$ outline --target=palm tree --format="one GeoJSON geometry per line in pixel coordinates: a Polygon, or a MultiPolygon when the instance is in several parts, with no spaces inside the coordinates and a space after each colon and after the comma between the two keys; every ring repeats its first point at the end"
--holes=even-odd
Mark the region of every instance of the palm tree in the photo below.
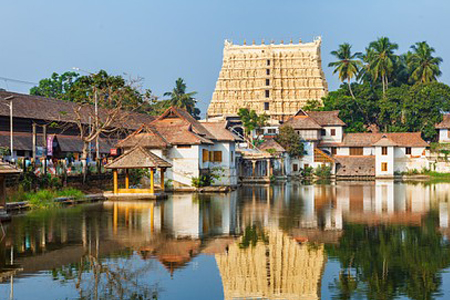
{"type": "Polygon", "coordinates": [[[442,73],[439,67],[440,63],[444,60],[440,57],[434,57],[432,55],[435,51],[435,49],[429,46],[424,40],[423,42],[417,42],[415,45],[411,46],[412,52],[408,52],[407,60],[407,64],[411,72],[410,77],[410,82],[421,83],[427,83],[437,81],[437,77],[439,77],[442,73]]]}
{"type": "Polygon", "coordinates": [[[182,108],[184,109],[194,117],[199,118],[200,110],[194,106],[196,106],[196,100],[193,96],[197,95],[197,92],[191,92],[187,93],[186,90],[187,86],[182,78],[177,78],[175,88],[170,92],[164,93],[164,96],[168,96],[170,97],[169,101],[171,106],[182,108]]]}
{"type": "Polygon", "coordinates": [[[351,83],[352,78],[356,77],[362,64],[362,62],[357,58],[361,55],[358,52],[353,54],[351,52],[351,45],[347,43],[343,44],[339,45],[339,49],[331,52],[332,55],[336,57],[339,61],[329,63],[328,67],[335,67],[333,74],[339,73],[339,78],[341,82],[347,81],[350,93],[353,99],[355,99],[351,86],[350,81],[351,83]]]}
{"type": "Polygon", "coordinates": [[[365,60],[367,63],[366,67],[367,69],[366,71],[370,74],[374,81],[381,79],[383,90],[383,96],[384,96],[389,83],[389,77],[394,71],[395,66],[399,57],[394,54],[394,51],[398,49],[398,44],[390,42],[389,38],[385,37],[381,37],[376,41],[370,43],[365,56],[365,60]]]}

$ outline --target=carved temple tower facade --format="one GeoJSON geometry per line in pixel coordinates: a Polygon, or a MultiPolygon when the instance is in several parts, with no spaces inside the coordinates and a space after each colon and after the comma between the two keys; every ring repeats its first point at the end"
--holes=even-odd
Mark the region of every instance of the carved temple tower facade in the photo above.
{"type": "Polygon", "coordinates": [[[328,87],[321,64],[321,37],[310,43],[302,43],[276,44],[272,42],[269,44],[253,45],[235,45],[226,40],[223,55],[223,64],[208,111],[208,117],[225,116],[236,116],[239,108],[247,108],[255,111],[259,114],[265,113],[273,119],[280,120],[285,120],[294,114],[305,105],[308,100],[321,100],[328,92],[328,87]]]}

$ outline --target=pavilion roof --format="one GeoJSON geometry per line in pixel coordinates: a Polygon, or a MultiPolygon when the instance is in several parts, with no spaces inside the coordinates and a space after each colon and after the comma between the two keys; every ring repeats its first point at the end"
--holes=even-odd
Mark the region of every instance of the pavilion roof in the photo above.
{"type": "Polygon", "coordinates": [[[106,168],[111,169],[129,169],[152,168],[167,168],[172,167],[172,165],[158,156],[153,153],[149,150],[147,150],[140,146],[138,146],[127,152],[121,155],[110,163],[105,166],[106,168]]]}
{"type": "Polygon", "coordinates": [[[7,174],[16,174],[21,173],[21,170],[18,169],[12,165],[11,165],[8,163],[4,162],[0,162],[0,175],[7,174]]]}

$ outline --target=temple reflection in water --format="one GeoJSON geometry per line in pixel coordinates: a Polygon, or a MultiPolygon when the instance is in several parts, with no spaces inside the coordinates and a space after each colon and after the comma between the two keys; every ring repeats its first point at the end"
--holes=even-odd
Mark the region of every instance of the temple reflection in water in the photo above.
{"type": "Polygon", "coordinates": [[[420,226],[431,210],[436,212],[439,231],[448,236],[450,184],[399,184],[392,181],[377,181],[358,183],[340,183],[336,185],[303,185],[294,183],[281,185],[241,187],[238,191],[227,194],[177,194],[165,201],[157,202],[108,202],[59,210],[55,212],[33,212],[28,215],[14,218],[0,244],[0,281],[5,282],[13,282],[45,270],[56,270],[81,261],[87,256],[98,258],[127,253],[137,253],[142,261],[157,260],[175,277],[196,255],[213,255],[222,280],[224,299],[320,299],[322,277],[327,261],[326,245],[338,245],[346,229],[345,224],[363,224],[370,226],[385,224],[420,226]]]}

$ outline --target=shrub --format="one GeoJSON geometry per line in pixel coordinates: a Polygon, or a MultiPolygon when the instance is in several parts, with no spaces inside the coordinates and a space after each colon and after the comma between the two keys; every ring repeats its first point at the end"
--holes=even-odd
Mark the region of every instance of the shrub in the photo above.
{"type": "Polygon", "coordinates": [[[322,178],[327,178],[331,177],[331,166],[325,165],[320,165],[314,170],[314,174],[318,177],[324,179],[322,178]]]}
{"type": "Polygon", "coordinates": [[[313,167],[309,166],[304,168],[303,168],[301,172],[301,175],[304,177],[311,177],[313,173],[313,167]]]}

